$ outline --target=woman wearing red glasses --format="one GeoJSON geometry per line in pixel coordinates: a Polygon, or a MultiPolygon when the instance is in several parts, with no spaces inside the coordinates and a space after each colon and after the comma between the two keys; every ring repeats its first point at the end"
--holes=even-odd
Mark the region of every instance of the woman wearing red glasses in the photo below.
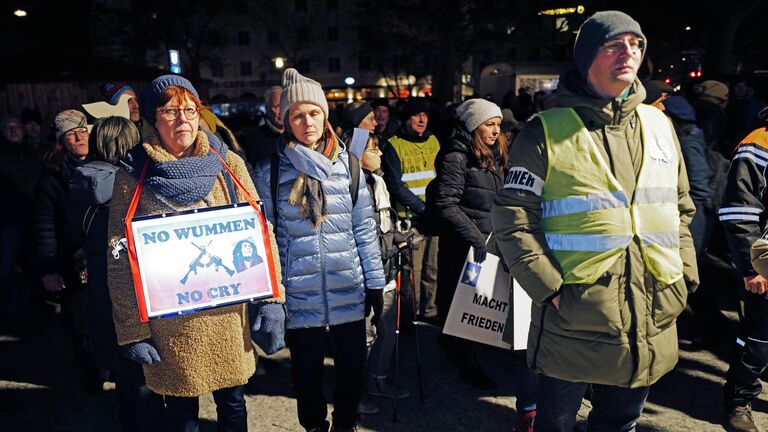
{"type": "MultiPolygon", "coordinates": [[[[252,314],[259,325],[250,330],[245,304],[237,304],[141,323],[127,253],[121,253],[117,259],[109,259],[108,276],[117,341],[126,357],[143,365],[147,386],[153,391],[165,396],[165,424],[157,426],[164,431],[198,431],[198,397],[212,392],[217,408],[219,431],[247,431],[247,419],[243,386],[255,370],[254,351],[249,330],[271,334],[282,329],[284,318],[282,288],[280,298],[253,304],[252,314]]],[[[254,200],[258,196],[241,158],[232,152],[214,135],[200,129],[200,110],[203,106],[195,89],[189,81],[177,75],[165,75],[155,79],[142,95],[141,114],[154,128],[141,145],[134,148],[123,161],[121,169],[116,173],[110,217],[108,239],[114,246],[125,236],[124,219],[142,171],[147,167],[135,216],[218,206],[246,201],[245,192],[224,167],[223,159],[254,200]]],[[[273,248],[274,262],[278,263],[277,251],[273,248]]]]}

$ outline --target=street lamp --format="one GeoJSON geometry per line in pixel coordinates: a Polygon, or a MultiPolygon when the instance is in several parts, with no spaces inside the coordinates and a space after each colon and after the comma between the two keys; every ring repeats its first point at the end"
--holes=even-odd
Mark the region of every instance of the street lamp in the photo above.
{"type": "Polygon", "coordinates": [[[27,16],[27,12],[25,10],[21,9],[18,9],[13,12],[13,13],[15,16],[20,18],[25,17],[27,16]]]}
{"type": "Polygon", "coordinates": [[[272,59],[277,69],[282,69],[285,65],[285,60],[287,60],[286,58],[282,57],[276,57],[272,59]]]}

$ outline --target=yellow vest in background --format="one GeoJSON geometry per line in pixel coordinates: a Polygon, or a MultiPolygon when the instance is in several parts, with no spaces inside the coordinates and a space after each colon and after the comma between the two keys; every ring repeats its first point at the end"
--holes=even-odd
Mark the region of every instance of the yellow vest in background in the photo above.
{"type": "Polygon", "coordinates": [[[643,159],[633,198],[631,203],[576,112],[570,108],[554,108],[539,114],[545,132],[548,158],[548,172],[542,191],[542,227],[549,247],[560,265],[565,283],[592,284],[611,267],[636,235],[646,266],[656,279],[665,284],[671,284],[682,277],[683,264],[679,252],[679,218],[677,189],[679,158],[669,121],[661,111],[646,105],[641,105],[636,109],[640,118],[643,143],[643,159]]]}
{"type": "MultiPolygon", "coordinates": [[[[425,141],[420,143],[408,141],[398,136],[394,136],[389,139],[389,142],[399,157],[400,161],[402,175],[401,179],[408,189],[419,197],[422,201],[425,201],[425,193],[427,184],[436,177],[435,166],[435,160],[440,148],[437,138],[433,134],[425,141]]],[[[405,208],[399,203],[397,203],[397,210],[401,217],[405,217],[405,208]]]]}

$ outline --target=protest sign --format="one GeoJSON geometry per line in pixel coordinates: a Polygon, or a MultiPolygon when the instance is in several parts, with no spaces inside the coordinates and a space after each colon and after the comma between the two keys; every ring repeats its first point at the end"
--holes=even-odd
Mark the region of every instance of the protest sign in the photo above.
{"type": "Polygon", "coordinates": [[[137,295],[142,323],[154,318],[161,318],[236,303],[277,296],[277,289],[266,223],[262,214],[249,204],[243,204],[192,210],[173,215],[153,215],[134,218],[131,225],[141,283],[137,285],[137,295]]]}
{"type": "Polygon", "coordinates": [[[530,319],[531,300],[519,286],[499,264],[499,257],[489,253],[484,261],[478,264],[473,261],[474,250],[470,247],[444,326],[443,333],[506,349],[525,349],[530,319]],[[514,344],[510,345],[502,340],[510,308],[510,281],[514,284],[513,324],[514,344]]]}

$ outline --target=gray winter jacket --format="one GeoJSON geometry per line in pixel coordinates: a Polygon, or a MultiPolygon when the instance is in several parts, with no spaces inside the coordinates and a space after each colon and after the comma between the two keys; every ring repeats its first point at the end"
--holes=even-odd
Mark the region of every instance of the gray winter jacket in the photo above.
{"type": "Polygon", "coordinates": [[[282,268],[288,314],[287,329],[318,327],[342,324],[364,319],[364,289],[382,289],[386,283],[373,213],[372,200],[365,183],[365,175],[359,175],[358,198],[354,208],[350,194],[350,175],[348,167],[348,154],[341,143],[342,149],[330,172],[326,172],[316,161],[326,156],[314,151],[297,166],[285,155],[285,146],[279,150],[278,207],[276,222],[273,206],[271,182],[271,159],[261,161],[254,169],[253,179],[265,206],[265,212],[275,228],[282,268]],[[321,181],[326,200],[326,219],[317,230],[307,219],[301,217],[298,207],[288,203],[288,197],[295,180],[301,172],[321,181]]]}

